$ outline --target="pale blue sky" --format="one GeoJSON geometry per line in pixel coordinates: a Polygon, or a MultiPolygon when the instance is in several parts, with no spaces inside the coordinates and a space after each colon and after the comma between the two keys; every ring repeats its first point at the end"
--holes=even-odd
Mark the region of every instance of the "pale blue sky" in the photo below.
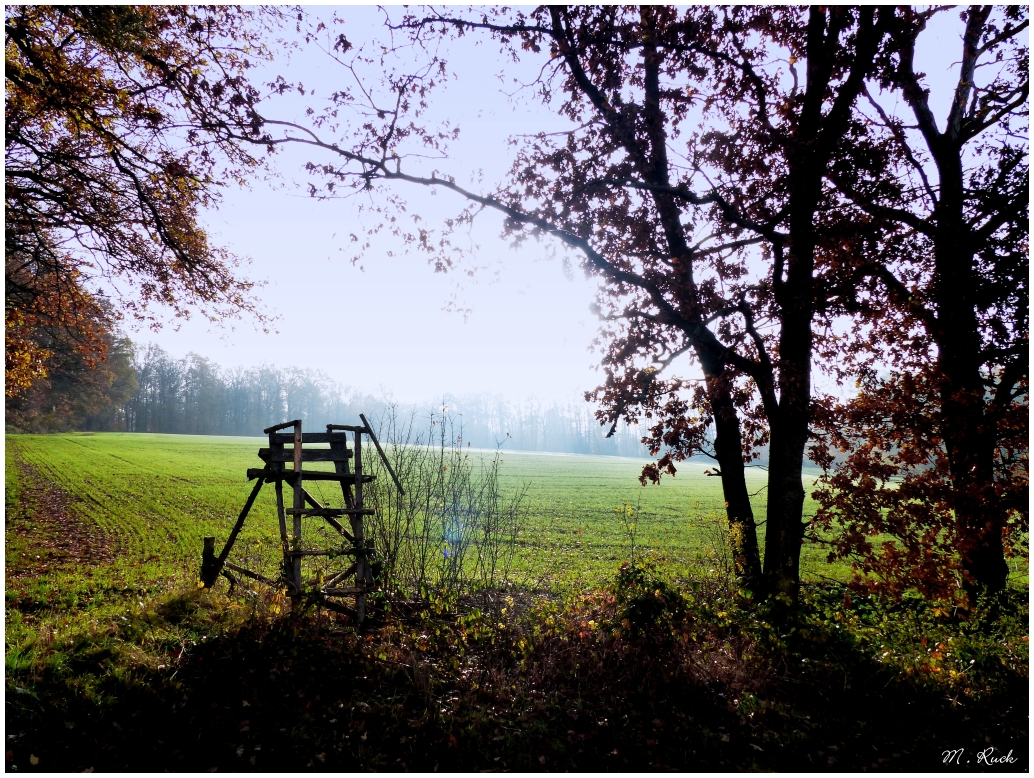
{"type": "MultiPolygon", "coordinates": [[[[381,237],[367,253],[363,271],[349,264],[341,251],[350,232],[362,233],[355,200],[316,202],[291,182],[305,182],[304,161],[313,156],[306,150],[285,148],[273,161],[284,188],[257,183],[250,191],[226,191],[223,207],[206,217],[214,239],[238,255],[252,258],[251,275],[269,282],[259,295],[281,317],[275,334],[256,333],[247,321],[235,322],[233,331],[214,328],[196,318],[179,329],[133,333],[135,340],[155,342],[177,357],[192,350],[224,366],[269,363],[318,368],[336,379],[364,391],[388,390],[399,401],[420,401],[451,393],[493,392],[516,399],[534,395],[542,399],[572,399],[601,382],[589,365],[595,361],[588,349],[598,324],[589,310],[594,287],[577,269],[566,277],[558,260],[548,258],[548,247],[530,245],[516,252],[498,239],[500,220],[494,213],[480,216],[472,238],[480,245],[476,264],[491,266],[472,280],[461,274],[436,274],[423,256],[405,253],[405,246],[391,237],[381,237]],[[443,310],[455,296],[458,307],[472,309],[468,316],[443,310]]],[[[452,57],[461,80],[441,92],[434,113],[460,124],[463,130],[447,168],[463,183],[480,167],[488,184],[502,178],[508,166],[506,137],[558,123],[554,116],[539,110],[536,116],[514,111],[496,75],[502,68],[491,45],[474,49],[465,41],[452,57]]],[[[283,74],[317,90],[316,101],[348,73],[316,52],[295,54],[283,74]]],[[[416,189],[404,190],[413,210],[429,221],[455,215],[462,206],[458,198],[416,189]]],[[[376,9],[352,6],[338,11],[350,21],[343,29],[354,45],[382,32],[376,9]]],[[[329,9],[317,8],[313,14],[329,14],[329,9]]]]}
{"type": "MultiPolygon", "coordinates": [[[[602,376],[590,367],[599,357],[589,351],[598,323],[589,310],[595,285],[577,269],[567,275],[546,245],[528,245],[515,252],[498,238],[500,219],[492,213],[482,214],[472,236],[479,247],[476,264],[490,267],[472,281],[461,274],[435,274],[422,255],[408,254],[398,240],[382,236],[366,256],[363,271],[349,264],[341,250],[349,233],[362,231],[355,200],[315,202],[294,182],[305,184],[304,162],[312,153],[287,148],[272,163],[281,178],[279,187],[257,182],[250,191],[227,190],[222,208],[206,217],[214,240],[239,255],[252,258],[249,276],[269,282],[259,293],[267,308],[280,316],[276,334],[262,334],[244,320],[221,330],[196,319],[175,330],[129,332],[137,342],[155,342],[177,357],[193,351],[226,367],[271,364],[317,368],[360,391],[387,392],[401,402],[424,401],[450,393],[494,392],[515,400],[532,395],[544,400],[573,400],[602,381],[602,376]],[[472,309],[468,316],[443,310],[454,296],[460,307],[472,309]]],[[[532,98],[513,101],[502,92],[514,90],[513,78],[533,79],[534,69],[518,70],[498,57],[498,46],[476,35],[450,45],[448,59],[459,79],[436,96],[432,114],[461,125],[462,133],[447,162],[436,165],[464,184],[481,167],[486,189],[505,175],[510,157],[505,141],[510,135],[563,126],[532,98]]],[[[959,51],[957,14],[946,14],[924,38],[921,56],[931,74],[939,117],[951,100],[951,66],[959,51]]],[[[317,101],[350,75],[319,52],[309,49],[274,67],[316,91],[317,101]]],[[[464,205],[452,195],[411,188],[399,190],[428,223],[454,215],[464,205]]],[[[354,6],[337,9],[348,22],[342,29],[355,46],[382,34],[380,13],[371,7],[354,6]]],[[[300,118],[300,103],[280,105],[278,118],[300,118]]],[[[330,17],[330,7],[309,8],[315,16],[330,17]]]]}

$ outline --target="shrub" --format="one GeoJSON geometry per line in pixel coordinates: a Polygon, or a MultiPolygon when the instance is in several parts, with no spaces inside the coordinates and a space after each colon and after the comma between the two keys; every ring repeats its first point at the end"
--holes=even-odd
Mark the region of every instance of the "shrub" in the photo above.
{"type": "Polygon", "coordinates": [[[624,629],[633,635],[648,632],[668,632],[684,619],[688,611],[688,605],[684,596],[659,576],[655,566],[648,561],[624,562],[619,569],[612,590],[617,605],[617,620],[624,629]]]}
{"type": "MultiPolygon", "coordinates": [[[[402,424],[392,406],[381,420],[379,437],[406,493],[401,495],[385,472],[380,475],[366,490],[366,503],[376,511],[369,522],[367,536],[373,539],[381,565],[382,588],[396,594],[428,600],[455,601],[458,597],[488,593],[498,589],[509,580],[517,542],[525,524],[524,486],[505,494],[500,483],[500,451],[487,455],[463,447],[462,427],[457,428],[445,409],[431,416],[426,434],[415,431],[415,415],[402,424]]],[[[374,473],[381,464],[374,460],[374,473]]]]}

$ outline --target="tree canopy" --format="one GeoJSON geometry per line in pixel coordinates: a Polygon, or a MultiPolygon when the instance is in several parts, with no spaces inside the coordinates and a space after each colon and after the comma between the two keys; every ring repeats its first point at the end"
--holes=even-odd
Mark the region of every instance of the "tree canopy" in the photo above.
{"type": "Polygon", "coordinates": [[[155,306],[165,306],[174,317],[186,317],[195,309],[212,318],[249,314],[264,320],[251,294],[255,283],[239,274],[239,260],[228,251],[211,244],[199,220],[200,212],[217,201],[223,183],[243,184],[261,160],[231,136],[251,133],[259,126],[253,107],[260,94],[246,76],[255,59],[268,56],[266,20],[276,16],[230,7],[142,6],[22,6],[5,9],[5,268],[6,394],[12,397],[46,375],[52,360],[76,351],[94,363],[105,354],[105,334],[117,318],[125,315],[156,326],[162,319],[155,306]]]}

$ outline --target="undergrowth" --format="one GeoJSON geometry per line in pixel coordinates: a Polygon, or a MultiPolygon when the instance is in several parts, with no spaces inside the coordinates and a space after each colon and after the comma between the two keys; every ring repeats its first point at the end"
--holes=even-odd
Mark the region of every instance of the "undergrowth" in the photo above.
{"type": "Polygon", "coordinates": [[[363,631],[324,611],[292,612],[280,595],[236,597],[194,590],[172,593],[77,634],[39,634],[22,646],[7,646],[7,767],[12,770],[475,770],[929,770],[943,768],[944,751],[962,748],[972,760],[951,769],[987,767],[978,755],[1013,759],[994,768],[1027,770],[1028,608],[1025,591],[1011,591],[999,602],[971,613],[945,612],[917,601],[895,603],[855,597],[839,586],[808,586],[799,612],[779,618],[728,587],[667,581],[649,562],[638,561],[618,569],[609,587],[556,597],[500,592],[491,602],[383,602],[363,631]]]}

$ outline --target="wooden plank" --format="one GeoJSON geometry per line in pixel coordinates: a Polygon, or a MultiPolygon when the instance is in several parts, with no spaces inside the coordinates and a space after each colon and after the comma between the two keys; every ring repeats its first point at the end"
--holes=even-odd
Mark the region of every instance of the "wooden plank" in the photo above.
{"type": "MultiPolygon", "coordinates": [[[[336,443],[345,441],[346,437],[344,432],[330,433],[319,433],[303,432],[302,439],[303,444],[328,443],[336,443]]],[[[278,433],[271,436],[275,444],[281,445],[293,442],[294,438],[293,433],[278,433]]]]}
{"type": "Polygon", "coordinates": [[[319,509],[307,508],[297,512],[293,509],[287,509],[286,514],[291,515],[298,513],[304,516],[316,516],[325,518],[346,515],[375,515],[375,509],[359,509],[355,508],[351,509],[347,508],[337,509],[319,509]]]}
{"type": "Polygon", "coordinates": [[[262,575],[238,566],[227,561],[224,566],[234,572],[254,579],[271,586],[278,586],[277,582],[270,579],[262,575]]]}
{"type": "MultiPolygon", "coordinates": [[[[346,556],[364,553],[361,549],[351,548],[345,549],[326,550],[314,549],[310,549],[288,550],[285,554],[289,556],[346,556]]],[[[369,548],[364,552],[369,554],[369,548]]]]}
{"type": "MultiPolygon", "coordinates": [[[[327,461],[331,462],[351,459],[352,451],[337,451],[330,449],[306,449],[302,448],[301,458],[303,462],[327,461]]],[[[258,455],[264,462],[294,462],[296,453],[290,449],[276,450],[272,451],[268,448],[263,448],[258,450],[258,455]]]]}
{"type": "MultiPolygon", "coordinates": [[[[350,485],[355,482],[355,477],[348,473],[327,472],[306,470],[301,474],[304,481],[333,481],[342,482],[350,485]]],[[[249,480],[255,478],[264,478],[267,482],[280,481],[293,482],[296,474],[292,471],[282,471],[278,472],[265,468],[248,468],[247,473],[249,480]]],[[[371,475],[363,475],[363,482],[368,483],[376,479],[371,475]]]]}
{"type": "Polygon", "coordinates": [[[293,426],[297,427],[301,424],[301,420],[293,420],[269,427],[263,430],[263,434],[269,434],[285,428],[293,426]]]}
{"type": "Polygon", "coordinates": [[[351,587],[347,588],[334,588],[321,590],[325,596],[344,596],[363,595],[369,591],[369,590],[363,587],[351,587]]]}
{"type": "Polygon", "coordinates": [[[327,424],[328,433],[335,430],[340,430],[352,432],[362,432],[366,430],[366,427],[361,426],[347,425],[327,424]]]}
{"type": "Polygon", "coordinates": [[[304,516],[335,517],[343,515],[343,509],[317,508],[309,507],[296,511],[290,508],[286,511],[289,516],[298,513],[304,516]]]}
{"type": "MultiPolygon", "coordinates": [[[[336,473],[316,471],[306,471],[302,473],[303,480],[334,481],[340,481],[343,477],[336,473]]],[[[375,477],[371,475],[362,475],[362,483],[368,483],[374,481],[375,477]]],[[[354,482],[355,476],[344,475],[346,479],[354,482]]]]}

